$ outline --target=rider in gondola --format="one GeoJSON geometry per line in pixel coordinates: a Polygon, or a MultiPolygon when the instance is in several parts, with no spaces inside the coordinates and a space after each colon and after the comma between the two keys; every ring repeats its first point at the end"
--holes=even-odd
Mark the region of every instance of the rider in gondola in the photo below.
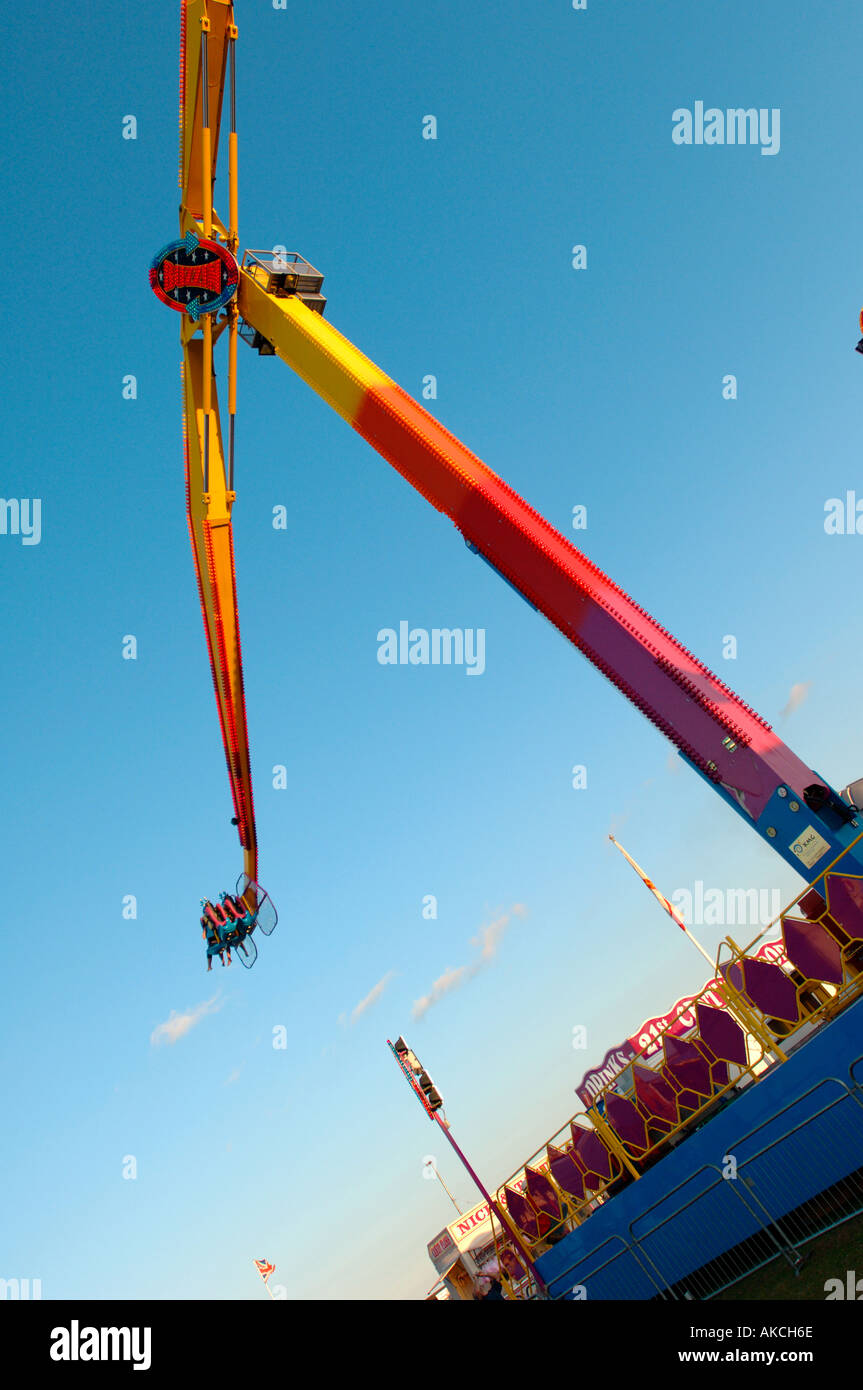
{"type": "Polygon", "coordinates": [[[247,954],[242,944],[246,937],[250,935],[256,925],[257,917],[247,906],[243,898],[235,897],[227,893],[221,893],[220,902],[216,905],[205,899],[201,900],[202,915],[200,920],[202,928],[202,935],[207,945],[207,970],[212,970],[212,957],[218,954],[223,966],[227,955],[227,964],[231,965],[231,948],[240,949],[247,954]]]}
{"type": "Polygon", "coordinates": [[[207,944],[208,971],[212,970],[212,957],[218,955],[224,968],[226,954],[228,966],[231,962],[231,924],[223,908],[216,908],[207,900],[200,900],[203,913],[201,918],[202,934],[207,944]]]}

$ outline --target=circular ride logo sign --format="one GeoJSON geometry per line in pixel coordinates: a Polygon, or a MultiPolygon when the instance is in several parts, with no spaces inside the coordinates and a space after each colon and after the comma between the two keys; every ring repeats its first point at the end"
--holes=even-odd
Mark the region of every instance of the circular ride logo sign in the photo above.
{"type": "Polygon", "coordinates": [[[161,302],[197,321],[201,314],[211,314],[224,307],[235,294],[238,286],[238,265],[228,249],[215,241],[200,239],[190,230],[184,239],[172,242],[163,247],[151,261],[149,272],[150,286],[161,302]]]}

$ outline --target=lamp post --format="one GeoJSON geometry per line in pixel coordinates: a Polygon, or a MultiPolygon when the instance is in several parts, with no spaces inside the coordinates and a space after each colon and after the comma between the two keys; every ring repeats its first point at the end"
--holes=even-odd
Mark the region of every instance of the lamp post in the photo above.
{"type": "Polygon", "coordinates": [[[528,1248],[514,1226],[503,1214],[499,1205],[491,1196],[452,1135],[449,1122],[440,1115],[443,1108],[442,1097],[416,1056],[400,1036],[394,1045],[388,1038],[387,1043],[399,1067],[429,1118],[438,1125],[488,1206],[490,1216],[493,1212],[503,1229],[507,1230],[518,1247],[530,1270],[540,1296],[545,1297],[546,1288],[528,1248]]]}

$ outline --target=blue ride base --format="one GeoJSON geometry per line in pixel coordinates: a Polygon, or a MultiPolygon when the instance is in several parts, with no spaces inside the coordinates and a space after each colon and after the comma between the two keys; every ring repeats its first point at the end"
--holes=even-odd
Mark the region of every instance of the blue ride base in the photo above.
{"type": "MultiPolygon", "coordinates": [[[[751,1086],[660,1161],[599,1208],[584,1223],[535,1262],[552,1298],[647,1300],[660,1295],[681,1297],[681,1290],[667,1291],[750,1236],[765,1232],[777,1251],[790,1248],[794,1233],[780,1218],[863,1165],[863,999],[859,999],[751,1086]],[[736,1170],[737,1178],[722,1176],[736,1170]]],[[[721,1273],[712,1290],[734,1281],[730,1267],[724,1282],[721,1273]]]]}

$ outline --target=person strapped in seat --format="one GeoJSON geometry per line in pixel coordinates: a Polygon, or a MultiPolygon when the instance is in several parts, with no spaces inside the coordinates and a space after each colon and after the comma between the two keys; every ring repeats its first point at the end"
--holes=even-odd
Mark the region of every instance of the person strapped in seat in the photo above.
{"type": "Polygon", "coordinates": [[[256,916],[245,905],[243,900],[224,892],[221,896],[221,909],[231,920],[233,925],[241,939],[252,931],[256,923],[256,916]]]}
{"type": "Polygon", "coordinates": [[[215,906],[207,900],[200,900],[203,911],[201,918],[202,934],[207,946],[207,967],[208,973],[212,968],[212,957],[218,955],[224,968],[226,954],[228,966],[231,964],[231,939],[233,923],[220,904],[215,906]]]}

